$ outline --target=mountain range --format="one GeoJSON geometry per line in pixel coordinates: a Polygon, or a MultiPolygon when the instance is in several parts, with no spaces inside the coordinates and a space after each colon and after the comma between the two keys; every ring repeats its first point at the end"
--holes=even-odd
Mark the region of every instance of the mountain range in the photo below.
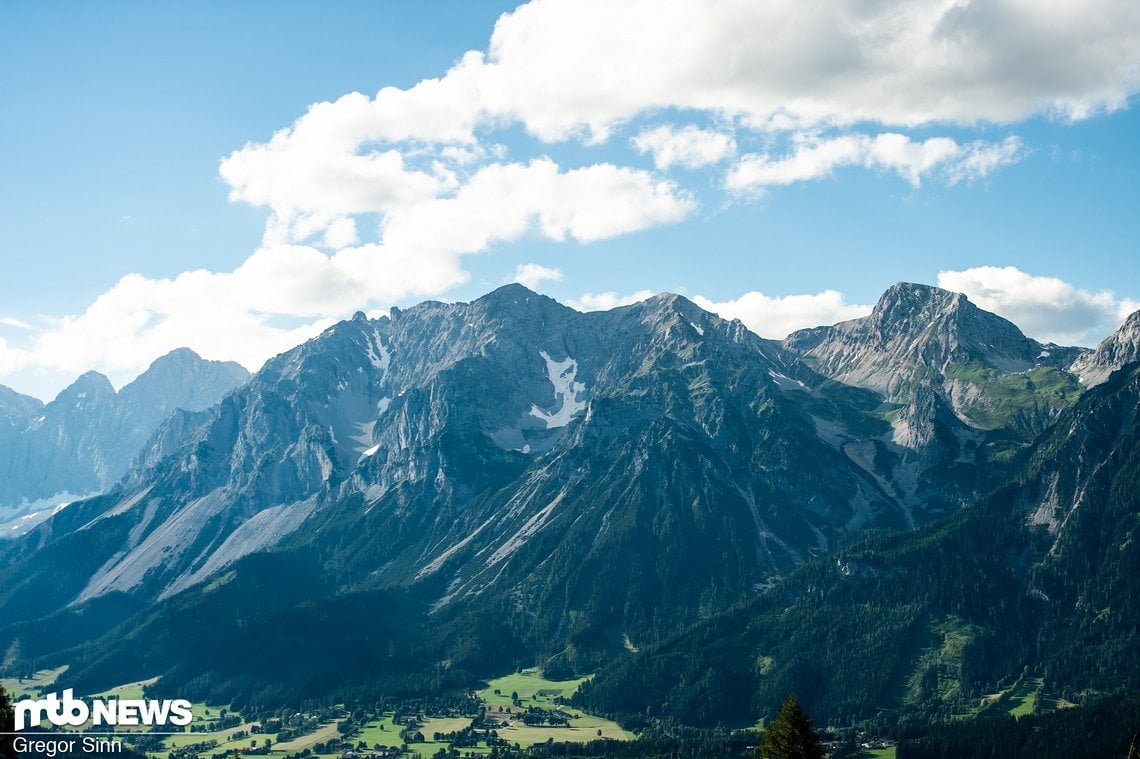
{"type": "Polygon", "coordinates": [[[793,689],[827,719],[865,719],[883,709],[928,716],[953,714],[987,688],[1030,670],[1059,692],[1134,687],[1135,614],[1126,584],[1134,565],[1136,428],[1140,315],[1134,315],[1096,350],[1040,344],[959,294],[921,285],[891,286],[867,317],[767,340],[669,293],[605,312],[580,313],[514,284],[467,304],[429,302],[373,320],[359,314],[265,364],[249,381],[235,368],[173,353],[117,394],[88,374],[47,407],[10,392],[0,393],[0,445],[12,462],[8,500],[32,501],[47,490],[102,493],[66,506],[0,547],[0,635],[10,670],[68,663],[75,687],[89,690],[160,675],[160,690],[233,702],[467,686],[478,677],[536,662],[552,674],[599,672],[580,699],[631,724],[655,714],[690,723],[751,722],[793,689]],[[98,402],[118,410],[92,415],[50,438],[39,431],[98,402]],[[17,465],[36,460],[76,462],[74,473],[17,465]],[[282,668],[300,645],[306,662],[282,668]],[[1089,657],[1110,662],[1098,675],[1089,657]]]}
{"type": "Polygon", "coordinates": [[[107,377],[94,371],[86,372],[48,404],[0,386],[0,515],[2,535],[21,534],[61,505],[105,491],[120,480],[159,425],[177,411],[203,411],[249,379],[249,373],[237,363],[205,361],[188,349],[179,349],[159,358],[139,377],[116,392],[107,377]]]}

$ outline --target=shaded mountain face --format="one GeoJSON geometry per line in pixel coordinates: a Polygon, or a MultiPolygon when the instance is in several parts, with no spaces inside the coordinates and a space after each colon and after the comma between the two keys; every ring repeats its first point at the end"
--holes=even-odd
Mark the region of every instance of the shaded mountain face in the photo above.
{"type": "Polygon", "coordinates": [[[243,572],[246,556],[267,550],[316,562],[322,586],[376,593],[409,588],[426,625],[459,632],[439,643],[454,661],[474,617],[491,616],[504,637],[569,669],[660,637],[756,592],[856,530],[901,529],[925,520],[930,503],[949,510],[970,486],[936,487],[928,472],[971,466],[972,433],[945,412],[937,398],[920,398],[891,425],[874,393],[837,384],[806,368],[782,348],[671,294],[608,312],[581,314],[518,286],[508,286],[470,304],[426,303],[375,321],[360,316],[271,361],[248,384],[203,414],[178,414],[161,427],[119,493],[66,510],[7,553],[0,609],[24,619],[77,609],[125,594],[161,609],[205,599],[217,578],[243,572]],[[83,557],[62,580],[56,563],[62,554],[83,557]]]}
{"type": "Polygon", "coordinates": [[[1131,314],[1119,328],[1099,345],[1096,350],[1079,356],[1069,370],[1078,375],[1082,384],[1090,387],[1105,382],[1112,372],[1132,362],[1140,361],[1140,310],[1131,314]]]}
{"type": "Polygon", "coordinates": [[[971,715],[985,709],[983,696],[1009,688],[1019,675],[1040,677],[1041,698],[1130,691],[1140,686],[1140,671],[1135,658],[1140,607],[1132,589],[1140,564],[1137,485],[1140,480],[1140,365],[1134,364],[1081,398],[1022,460],[1009,483],[947,521],[911,532],[859,543],[802,568],[745,607],[712,618],[605,671],[583,690],[582,703],[636,721],[649,709],[678,721],[709,725],[734,719],[745,723],[775,710],[788,691],[795,691],[818,718],[840,721],[867,718],[884,711],[925,721],[971,715]]]}
{"type": "Polygon", "coordinates": [[[1088,350],[1041,344],[1024,336],[1013,323],[977,308],[963,295],[924,285],[902,283],[892,286],[877,302],[871,315],[830,326],[797,331],[783,340],[783,346],[803,359],[806,364],[827,377],[882,393],[888,401],[909,403],[919,387],[935,389],[964,422],[981,429],[1012,429],[1028,440],[1043,430],[1082,392],[1076,376],[1064,370],[1088,350]]]}
{"type": "Polygon", "coordinates": [[[435,663],[447,661],[455,679],[537,658],[553,672],[588,671],[760,594],[866,530],[900,532],[957,511],[1005,473],[985,448],[1015,414],[995,418],[983,430],[955,405],[953,370],[979,351],[988,324],[1005,337],[990,336],[983,369],[998,379],[977,383],[972,409],[1010,404],[1018,371],[1045,351],[1008,324],[934,288],[892,287],[874,324],[779,345],[670,294],[607,312],[579,313],[513,284],[470,303],[426,303],[375,321],[358,315],[271,361],[247,384],[208,409],[175,413],[157,428],[122,486],[102,497],[72,505],[0,554],[0,643],[29,663],[69,661],[78,684],[107,685],[111,678],[167,676],[170,683],[211,683],[213,697],[248,691],[276,675],[267,652],[288,649],[289,629],[312,630],[306,645],[328,651],[359,651],[361,659],[332,657],[324,676],[342,685],[379,676],[442,677],[435,663]],[[855,356],[873,371],[862,388],[826,377],[798,358],[824,346],[855,345],[854,331],[875,347],[855,356]],[[187,650],[168,633],[190,619],[212,630],[210,646],[187,650]],[[223,665],[238,650],[264,663],[256,674],[227,672],[223,665]],[[892,371],[915,378],[941,366],[940,381],[893,382],[892,371]],[[875,389],[876,371],[886,378],[887,398],[875,389]],[[372,639],[352,635],[357,628],[383,630],[372,639]],[[953,338],[928,330],[928,315],[953,338]],[[350,596],[352,625],[340,623],[350,596]],[[916,329],[931,345],[914,348],[916,329]]]}
{"type": "Polygon", "coordinates": [[[26,511],[37,501],[49,506],[108,489],[127,472],[131,462],[159,425],[177,410],[200,411],[213,405],[222,397],[248,380],[248,373],[235,363],[206,361],[185,348],[160,357],[143,374],[116,394],[107,378],[96,372],[86,373],[62,391],[56,399],[45,405],[23,396],[0,395],[0,505],[10,517],[26,511]]]}

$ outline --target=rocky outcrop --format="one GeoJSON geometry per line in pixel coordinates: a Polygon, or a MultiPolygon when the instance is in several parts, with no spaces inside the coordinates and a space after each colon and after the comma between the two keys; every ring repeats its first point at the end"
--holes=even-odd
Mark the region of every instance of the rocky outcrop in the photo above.
{"type": "Polygon", "coordinates": [[[1095,351],[1081,355],[1071,366],[1071,371],[1078,375],[1082,384],[1089,387],[1103,383],[1115,371],[1132,362],[1140,361],[1140,310],[1131,314],[1115,332],[1100,343],[1095,351]]]}

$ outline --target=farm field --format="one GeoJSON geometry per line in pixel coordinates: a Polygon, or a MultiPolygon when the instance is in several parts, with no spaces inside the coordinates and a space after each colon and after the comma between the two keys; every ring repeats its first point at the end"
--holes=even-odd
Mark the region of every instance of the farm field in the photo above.
{"type": "Polygon", "coordinates": [[[1038,677],[1034,678],[1024,677],[1011,691],[1008,702],[1009,706],[1008,713],[1015,717],[1027,715],[1033,713],[1037,703],[1043,683],[1043,678],[1038,677]]]}
{"type": "Polygon", "coordinates": [[[552,710],[560,707],[555,702],[556,697],[569,698],[588,677],[559,681],[545,679],[537,668],[531,668],[491,680],[486,688],[476,692],[486,705],[488,713],[493,717],[507,719],[506,724],[498,729],[500,737],[525,747],[552,739],[559,742],[584,742],[602,737],[620,740],[633,740],[633,734],[624,730],[615,722],[584,713],[574,707],[561,707],[574,716],[567,727],[535,726],[524,725],[520,719],[514,719],[512,715],[532,707],[552,710]],[[517,693],[519,706],[513,706],[512,693],[517,693]],[[501,706],[503,713],[497,712],[501,706]],[[512,708],[511,714],[505,711],[512,708]]]}
{"type": "MultiPolygon", "coordinates": [[[[551,740],[558,742],[586,742],[600,737],[630,741],[634,736],[612,721],[557,703],[556,699],[569,698],[587,678],[552,680],[545,678],[539,669],[526,669],[493,679],[476,694],[484,703],[484,718],[491,722],[502,740],[525,747],[551,740]],[[521,717],[530,708],[564,712],[568,717],[568,725],[526,725],[521,717]]],[[[272,740],[270,755],[282,756],[313,750],[316,745],[340,738],[339,719],[323,723],[313,732],[278,743],[274,733],[253,733],[254,722],[243,720],[238,724],[210,732],[186,732],[166,737],[160,750],[147,752],[159,757],[168,757],[179,749],[215,741],[216,745],[198,750],[201,756],[247,750],[251,745],[262,746],[266,739],[272,740]]],[[[472,724],[472,717],[426,716],[416,730],[427,740],[409,744],[409,749],[428,757],[449,746],[447,741],[432,740],[434,735],[461,732],[472,724]]],[[[400,734],[403,726],[395,723],[390,712],[368,722],[345,740],[354,744],[362,742],[369,748],[377,746],[398,747],[405,744],[400,734]]],[[[36,672],[31,678],[4,680],[4,687],[10,692],[35,697],[52,688],[66,668],[36,672]]],[[[124,699],[143,699],[144,689],[154,678],[119,685],[94,695],[101,698],[124,699]]],[[[221,718],[228,708],[220,705],[192,702],[194,725],[221,718]]],[[[462,754],[481,755],[491,750],[484,742],[476,746],[460,748],[462,754]]],[[[327,756],[340,757],[338,752],[327,756]]]]}
{"type": "Polygon", "coordinates": [[[18,696],[25,694],[33,696],[37,696],[43,691],[55,683],[58,678],[68,668],[65,666],[57,668],[37,671],[31,678],[0,678],[0,684],[14,701],[18,696]]]}

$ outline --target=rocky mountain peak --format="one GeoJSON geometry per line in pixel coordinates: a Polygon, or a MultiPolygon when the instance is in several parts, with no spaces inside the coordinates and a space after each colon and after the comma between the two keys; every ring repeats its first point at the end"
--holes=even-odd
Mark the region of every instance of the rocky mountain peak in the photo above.
{"type": "Polygon", "coordinates": [[[121,403],[129,405],[139,402],[153,407],[163,417],[175,407],[190,411],[203,410],[216,402],[225,393],[248,382],[250,376],[247,370],[235,362],[208,361],[189,348],[178,348],[158,358],[132,382],[122,388],[119,394],[121,403]]]}
{"type": "Polygon", "coordinates": [[[96,371],[88,371],[80,376],[70,385],[60,392],[56,399],[48,406],[90,405],[97,400],[104,400],[115,395],[115,390],[107,377],[96,371]]]}
{"type": "Polygon", "coordinates": [[[911,403],[918,387],[937,389],[961,418],[981,427],[1001,426],[1015,416],[1028,437],[1038,433],[1043,423],[1080,394],[1070,377],[1050,375],[1046,384],[1061,388],[1055,395],[1045,392],[1039,398],[1036,383],[1019,374],[1041,366],[1056,370],[1071,361],[1074,349],[1044,346],[1024,335],[1016,325],[971,303],[965,295],[925,285],[898,282],[885,292],[870,315],[831,326],[799,331],[786,337],[782,345],[825,376],[882,393],[889,402],[911,403]],[[1017,401],[1007,407],[996,406],[990,391],[1004,382],[1006,394],[1014,387],[1021,388],[1017,401]]]}
{"type": "Polygon", "coordinates": [[[915,283],[899,282],[889,287],[879,299],[871,315],[881,321],[902,319],[912,315],[946,312],[960,307],[968,301],[964,294],[948,291],[938,287],[915,283]]]}
{"type": "Polygon", "coordinates": [[[508,324],[513,328],[529,322],[543,322],[571,312],[569,308],[546,296],[535,292],[517,283],[512,283],[503,286],[467,304],[455,304],[473,317],[508,324]]]}
{"type": "Polygon", "coordinates": [[[1102,341],[1095,351],[1079,356],[1069,369],[1078,375],[1082,383],[1089,387],[1103,383],[1116,370],[1131,362],[1140,361],[1140,310],[1131,314],[1117,330],[1102,341]]]}
{"type": "Polygon", "coordinates": [[[43,403],[37,399],[17,392],[5,386],[0,385],[0,438],[21,431],[33,417],[43,407],[43,403]]]}
{"type": "MultiPolygon", "coordinates": [[[[17,409],[28,413],[22,424],[13,424],[8,435],[0,435],[0,517],[17,516],[26,505],[67,493],[71,497],[102,492],[124,476],[132,459],[164,420],[176,410],[199,411],[211,406],[235,388],[247,383],[250,374],[237,363],[206,361],[189,349],[178,349],[158,359],[135,380],[116,393],[108,378],[93,370],[82,375],[44,407],[16,398],[17,409]]],[[[0,433],[3,425],[5,397],[0,393],[0,433]]]]}

